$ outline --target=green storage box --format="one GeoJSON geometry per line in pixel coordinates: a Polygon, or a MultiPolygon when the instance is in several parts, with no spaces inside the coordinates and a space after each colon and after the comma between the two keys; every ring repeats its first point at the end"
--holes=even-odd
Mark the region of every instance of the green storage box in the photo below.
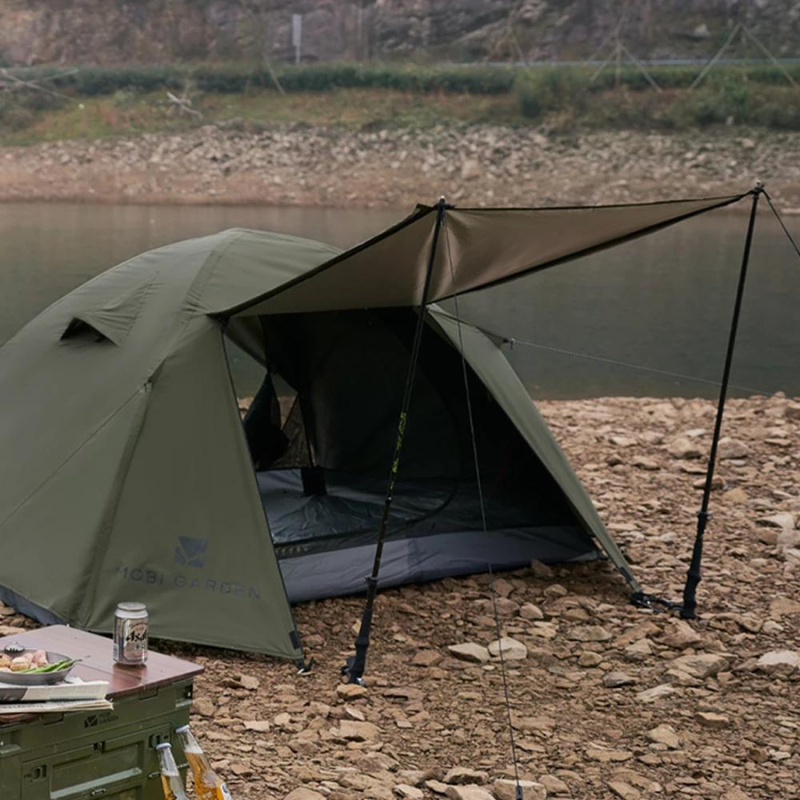
{"type": "Polygon", "coordinates": [[[146,667],[126,668],[113,664],[111,640],[63,626],[52,626],[0,640],[0,649],[11,642],[35,649],[40,648],[82,659],[73,672],[85,680],[105,680],[109,682],[108,698],[114,702],[113,710],[54,713],[0,718],[0,800],[163,800],[156,745],[167,740],[172,743],[176,760],[185,773],[185,759],[174,730],[189,722],[193,691],[193,677],[203,669],[192,663],[151,652],[146,667]]]}
{"type": "Polygon", "coordinates": [[[115,701],[114,711],[44,715],[32,721],[0,726],[0,799],[5,800],[95,800],[163,800],[156,746],[160,742],[171,741],[178,765],[186,766],[174,729],[188,723],[192,696],[192,681],[182,681],[115,701]]]}

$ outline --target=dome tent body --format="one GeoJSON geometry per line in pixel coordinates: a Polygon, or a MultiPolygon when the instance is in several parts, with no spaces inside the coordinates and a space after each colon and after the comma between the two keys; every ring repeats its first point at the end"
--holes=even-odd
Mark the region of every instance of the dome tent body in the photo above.
{"type": "MultiPolygon", "coordinates": [[[[431,209],[422,207],[396,227],[345,253],[314,241],[239,229],[163,247],[130,260],[89,282],[44,311],[0,350],[0,596],[41,620],[62,620],[89,630],[109,631],[117,602],[134,598],[149,605],[153,635],[298,659],[303,657],[289,602],[361,590],[368,571],[399,405],[398,381],[407,361],[420,287],[414,272],[431,245],[431,209]],[[255,473],[230,376],[225,346],[226,334],[296,389],[306,447],[328,482],[328,493],[303,493],[297,465],[255,473]]],[[[426,329],[398,493],[399,505],[387,543],[381,586],[526,563],[533,557],[556,562],[606,552],[634,589],[638,588],[620,552],[496,342],[431,305],[425,312],[426,329]],[[488,487],[489,535],[478,530],[464,406],[461,349],[485,439],[479,443],[488,487]]],[[[550,211],[451,212],[447,234],[451,264],[437,261],[436,300],[574,257],[730,202],[739,197],[614,208],[592,227],[600,209],[560,209],[578,235],[565,247],[554,216],[533,232],[530,223],[550,211]]]]}

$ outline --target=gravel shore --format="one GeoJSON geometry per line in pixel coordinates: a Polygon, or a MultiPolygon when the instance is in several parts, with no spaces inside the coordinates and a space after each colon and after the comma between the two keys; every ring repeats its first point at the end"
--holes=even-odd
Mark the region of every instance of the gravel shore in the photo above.
{"type": "Polygon", "coordinates": [[[436,128],[417,131],[395,129],[355,132],[344,129],[301,125],[255,130],[245,121],[233,120],[179,134],[148,134],[135,138],[59,142],[0,149],[0,200],[54,200],[149,203],[218,203],[347,207],[408,207],[417,202],[434,202],[442,192],[459,205],[531,205],[626,202],[743,192],[762,179],[781,208],[800,213],[800,136],[730,129],[674,134],[625,131],[564,134],[543,129],[482,126],[436,128]]]}
{"type": "MultiPolygon", "coordinates": [[[[797,798],[800,769],[800,599],[797,594],[800,554],[800,403],[779,396],[731,401],[727,409],[699,598],[700,619],[691,623],[629,605],[624,581],[605,563],[548,567],[538,564],[495,579],[506,649],[512,716],[522,779],[530,782],[525,798],[699,798],[721,800],[797,798]]],[[[193,726],[236,797],[263,800],[391,800],[395,798],[513,799],[508,723],[505,714],[490,590],[486,575],[390,590],[379,596],[366,690],[340,683],[339,670],[351,648],[362,602],[355,597],[298,606],[298,624],[316,665],[310,676],[296,676],[291,665],[258,657],[162,643],[160,648],[203,662],[207,671],[197,682],[193,726]]],[[[702,400],[616,399],[541,402],[540,406],[647,591],[678,600],[693,539],[715,404],[702,400]]],[[[0,608],[0,632],[32,624],[9,609],[0,608]]]]}

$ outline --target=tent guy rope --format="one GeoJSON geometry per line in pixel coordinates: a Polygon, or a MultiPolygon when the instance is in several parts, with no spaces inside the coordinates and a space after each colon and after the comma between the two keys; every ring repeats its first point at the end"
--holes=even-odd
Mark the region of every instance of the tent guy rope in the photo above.
{"type": "Polygon", "coordinates": [[[783,231],[794,249],[796,254],[800,257],[800,248],[788,229],[782,217],[774,205],[770,196],[764,189],[763,194],[770,208],[780,225],[783,231]]]}
{"type": "MultiPolygon", "coordinates": [[[[482,329],[482,331],[491,337],[501,340],[503,344],[508,344],[512,350],[516,346],[520,346],[560,355],[564,355],[611,366],[648,373],[664,377],[707,385],[719,388],[722,383],[718,380],[709,379],[618,360],[579,351],[572,350],[496,334],[482,329]]],[[[731,383],[729,387],[749,394],[770,397],[775,393],[731,383]]]]}
{"type": "MultiPolygon", "coordinates": [[[[505,708],[507,718],[515,783],[515,800],[523,800],[511,707],[508,676],[506,668],[502,633],[497,601],[497,592],[494,582],[494,572],[490,560],[487,564],[494,619],[500,662],[505,708]]],[[[469,382],[459,305],[458,294],[454,294],[453,299],[458,334],[459,352],[464,383],[467,412],[479,503],[483,535],[488,535],[488,530],[478,448],[469,382]]],[[[445,221],[444,231],[445,247],[452,285],[455,286],[455,274],[449,237],[445,221]]]]}

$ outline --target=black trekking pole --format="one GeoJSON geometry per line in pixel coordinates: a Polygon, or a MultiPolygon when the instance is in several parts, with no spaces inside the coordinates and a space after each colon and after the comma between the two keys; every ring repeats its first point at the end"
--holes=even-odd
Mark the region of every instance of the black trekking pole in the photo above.
{"type": "Polygon", "coordinates": [[[753,200],[750,214],[732,319],[715,423],[704,488],[701,509],[697,514],[698,523],[691,561],[685,584],[680,616],[685,619],[696,619],[696,591],[701,579],[701,568],[704,533],[710,516],[709,506],[715,467],[725,405],[746,278],[751,248],[758,202],[763,190],[762,184],[758,182],[752,192],[753,200]]]}
{"type": "Polygon", "coordinates": [[[398,425],[396,442],[393,454],[382,517],[378,534],[374,561],[371,575],[366,579],[367,587],[367,595],[361,620],[359,632],[355,641],[355,655],[347,659],[347,663],[341,672],[348,676],[348,683],[362,685],[370,639],[372,618],[383,551],[403,445],[422,337],[437,247],[445,212],[449,207],[442,196],[438,203],[431,247],[413,342],[409,366],[398,425]]]}

